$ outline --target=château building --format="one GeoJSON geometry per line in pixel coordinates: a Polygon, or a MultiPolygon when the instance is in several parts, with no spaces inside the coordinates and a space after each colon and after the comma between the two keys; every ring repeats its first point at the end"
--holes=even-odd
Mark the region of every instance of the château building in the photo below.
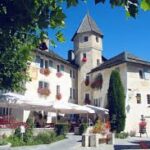
{"type": "MultiPolygon", "coordinates": [[[[30,66],[29,71],[31,77],[31,81],[26,84],[26,90],[25,95],[33,97],[32,101],[36,101],[40,99],[43,103],[43,100],[48,101],[62,101],[67,102],[76,103],[81,105],[88,104],[94,105],[100,107],[107,107],[107,93],[109,86],[109,81],[111,72],[115,69],[119,71],[124,88],[125,93],[126,97],[125,103],[126,117],[126,122],[125,131],[134,131],[139,132],[139,122],[143,114],[146,118],[148,130],[150,132],[150,119],[147,117],[150,117],[150,108],[148,107],[150,104],[150,62],[145,61],[127,52],[123,52],[114,57],[110,59],[106,59],[103,55],[103,35],[93,19],[87,14],[83,19],[77,30],[73,36],[72,41],[74,45],[74,49],[68,51],[68,58],[67,60],[61,57],[57,54],[47,48],[47,50],[43,50],[40,48],[36,50],[36,57],[35,61],[31,62],[30,66]]],[[[17,119],[24,121],[29,117],[30,111],[23,110],[19,109],[12,109],[11,113],[16,116],[17,119]]],[[[49,119],[52,113],[48,113],[49,119]]]]}

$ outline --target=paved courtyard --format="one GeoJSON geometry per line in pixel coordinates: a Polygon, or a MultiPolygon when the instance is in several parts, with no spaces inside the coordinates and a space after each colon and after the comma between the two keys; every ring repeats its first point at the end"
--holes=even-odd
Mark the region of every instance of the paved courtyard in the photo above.
{"type": "Polygon", "coordinates": [[[11,150],[116,150],[137,149],[150,149],[150,139],[145,137],[140,138],[140,137],[129,138],[122,140],[124,139],[117,139],[115,140],[115,144],[114,146],[105,144],[100,144],[100,146],[98,147],[82,147],[81,144],[81,136],[77,136],[72,134],[68,134],[66,139],[61,141],[46,145],[28,146],[21,147],[11,148],[11,150]]]}

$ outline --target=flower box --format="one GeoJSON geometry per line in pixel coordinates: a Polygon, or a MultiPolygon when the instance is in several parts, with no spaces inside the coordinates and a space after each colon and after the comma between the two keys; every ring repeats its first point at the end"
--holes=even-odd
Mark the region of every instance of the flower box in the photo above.
{"type": "Polygon", "coordinates": [[[86,56],[85,58],[84,56],[82,59],[82,62],[86,62],[87,60],[86,56]]]}
{"type": "Polygon", "coordinates": [[[59,79],[63,74],[61,72],[57,72],[56,75],[59,79]]]}
{"type": "Polygon", "coordinates": [[[62,96],[60,93],[56,95],[56,99],[59,100],[63,97],[62,96]]]}
{"type": "Polygon", "coordinates": [[[50,70],[47,68],[41,68],[40,71],[40,73],[46,75],[47,77],[50,73],[50,70]]]}
{"type": "Polygon", "coordinates": [[[50,92],[51,93],[49,89],[47,88],[38,88],[38,93],[42,95],[49,96],[50,92]]]}

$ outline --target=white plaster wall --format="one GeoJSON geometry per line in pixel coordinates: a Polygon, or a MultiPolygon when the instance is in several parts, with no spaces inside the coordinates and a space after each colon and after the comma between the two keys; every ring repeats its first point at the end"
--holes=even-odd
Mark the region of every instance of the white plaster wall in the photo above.
{"type": "MultiPolygon", "coordinates": [[[[150,69],[150,68],[149,68],[145,66],[137,65],[133,65],[129,64],[128,66],[127,81],[128,90],[127,97],[126,105],[127,110],[126,115],[127,116],[126,121],[126,131],[130,132],[130,130],[135,130],[137,133],[138,135],[139,129],[139,123],[141,116],[141,115],[148,116],[150,117],[150,111],[149,104],[147,104],[147,94],[150,94],[150,80],[140,79],[139,74],[139,69],[143,68],[148,69],[150,69]],[[141,104],[137,104],[136,94],[139,93],[141,94],[141,104]]],[[[150,133],[150,118],[146,118],[147,124],[147,129],[149,135],[150,133]]]]}
{"type": "Polygon", "coordinates": [[[119,64],[121,65],[114,66],[110,68],[105,69],[100,71],[95,72],[91,74],[91,84],[93,80],[94,81],[95,78],[98,73],[101,73],[103,77],[103,80],[102,89],[92,89],[91,87],[92,98],[93,96],[92,103],[93,105],[94,103],[93,99],[94,100],[95,99],[99,99],[103,100],[101,102],[101,107],[106,107],[107,105],[107,94],[109,86],[110,75],[111,75],[112,70],[116,69],[120,68],[119,69],[121,80],[122,81],[125,92],[126,95],[126,88],[127,90],[126,85],[127,80],[126,77],[127,76],[126,69],[126,65],[125,63],[123,64],[119,64]]]}
{"type": "MultiPolygon", "coordinates": [[[[25,96],[32,98],[29,100],[37,102],[41,100],[41,106],[43,102],[44,99],[45,103],[47,101],[56,101],[56,86],[59,85],[60,85],[60,92],[62,96],[62,99],[59,101],[70,102],[77,103],[77,95],[76,96],[76,99],[71,99],[70,101],[70,88],[72,88],[76,89],[76,94],[77,94],[77,72],[76,69],[71,67],[70,65],[64,64],[62,62],[55,60],[53,60],[51,59],[52,60],[54,65],[53,67],[49,67],[51,73],[47,76],[44,75],[40,73],[40,65],[34,62],[32,62],[30,66],[29,73],[31,77],[31,81],[26,83],[26,89],[25,96]],[[49,83],[49,88],[51,92],[49,96],[41,96],[37,91],[39,83],[39,81],[44,81],[49,83]],[[56,75],[57,71],[56,66],[59,64],[63,64],[64,66],[64,71],[62,71],[63,77],[62,75],[59,79],[56,75]],[[75,79],[70,77],[70,69],[74,70],[76,75],[75,74],[76,78],[75,79]]],[[[30,113],[29,111],[20,112],[18,113],[19,110],[12,112],[14,115],[18,115],[19,116],[19,120],[24,121],[26,121],[30,113]]],[[[43,59],[45,57],[45,59],[49,59],[50,58],[46,58],[44,55],[43,59]]]]}

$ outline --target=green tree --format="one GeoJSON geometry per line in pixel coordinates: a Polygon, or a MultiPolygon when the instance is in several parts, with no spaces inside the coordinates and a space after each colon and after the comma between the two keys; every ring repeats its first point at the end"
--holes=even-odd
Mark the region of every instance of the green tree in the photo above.
{"type": "Polygon", "coordinates": [[[109,113],[111,128],[112,131],[116,131],[118,133],[124,130],[125,124],[125,97],[124,90],[121,80],[119,72],[115,70],[113,70],[111,74],[110,79],[108,93],[108,103],[109,113]]]}

